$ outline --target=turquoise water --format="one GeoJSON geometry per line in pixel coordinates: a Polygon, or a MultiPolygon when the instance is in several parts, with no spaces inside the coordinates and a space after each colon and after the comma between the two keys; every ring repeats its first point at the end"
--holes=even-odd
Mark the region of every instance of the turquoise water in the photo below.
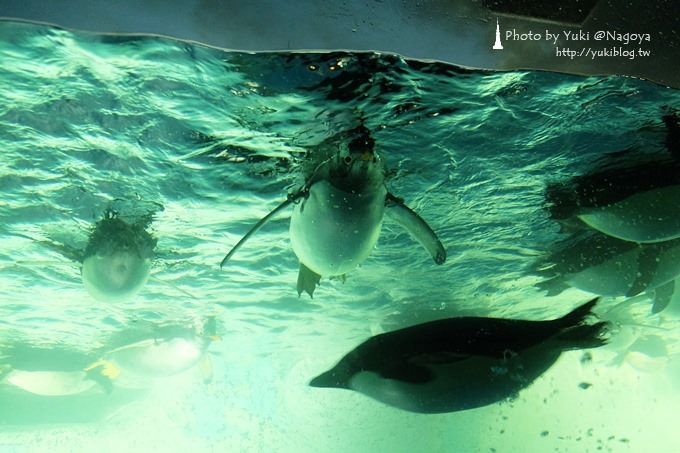
{"type": "Polygon", "coordinates": [[[488,72],[376,53],[239,53],[164,38],[83,34],[39,25],[0,21],[0,347],[21,345],[96,357],[115,336],[164,323],[196,323],[214,315],[219,336],[208,348],[213,368],[212,382],[204,383],[197,369],[151,382],[143,390],[86,400],[39,400],[55,414],[21,405],[19,396],[0,385],[0,451],[305,451],[649,451],[678,451],[680,443],[673,426],[680,390],[678,306],[650,316],[648,300],[603,299],[597,311],[622,323],[619,336],[609,346],[591,351],[591,362],[579,351],[566,353],[554,367],[512,401],[447,415],[416,415],[392,408],[350,391],[308,388],[307,382],[371,335],[437,318],[464,315],[549,319],[563,314],[593,295],[572,289],[550,298],[533,285],[540,279],[530,272],[531,264],[565,236],[545,208],[545,186],[588,171],[603,155],[631,148],[641,153],[662,150],[665,132],[661,117],[665,106],[680,106],[680,93],[648,82],[627,77],[578,77],[545,72],[488,72]],[[390,170],[389,189],[427,220],[447,248],[449,260],[440,267],[400,228],[386,221],[377,247],[360,267],[342,279],[323,279],[313,299],[296,293],[297,261],[288,241],[288,213],[269,223],[221,270],[218,263],[245,232],[303,182],[302,167],[323,141],[355,127],[362,116],[390,170]],[[117,303],[97,302],[83,287],[77,253],[85,249],[89,232],[110,206],[132,221],[153,214],[149,230],[158,240],[150,280],[133,299],[117,303]],[[626,348],[638,336],[655,334],[663,339],[668,356],[647,367],[625,358],[626,348]]]}

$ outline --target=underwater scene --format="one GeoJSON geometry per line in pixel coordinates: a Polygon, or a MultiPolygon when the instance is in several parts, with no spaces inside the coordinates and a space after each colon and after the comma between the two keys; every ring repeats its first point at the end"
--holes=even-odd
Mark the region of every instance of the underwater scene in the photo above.
{"type": "Polygon", "coordinates": [[[676,423],[680,394],[680,92],[644,80],[619,76],[578,76],[539,71],[496,72],[373,52],[238,52],[156,36],[91,34],[24,22],[0,21],[0,452],[160,451],[231,452],[680,452],[676,423]]]}

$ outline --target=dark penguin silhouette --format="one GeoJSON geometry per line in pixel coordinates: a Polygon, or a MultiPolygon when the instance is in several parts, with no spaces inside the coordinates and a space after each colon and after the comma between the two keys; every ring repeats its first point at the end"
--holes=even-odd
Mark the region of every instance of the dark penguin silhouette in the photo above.
{"type": "Polygon", "coordinates": [[[292,247],[300,263],[297,285],[298,295],[306,291],[311,297],[322,276],[338,276],[347,273],[363,262],[371,253],[379,237],[384,216],[388,216],[409,232],[426,250],[438,265],[446,261],[446,251],[435,233],[421,217],[405,205],[403,200],[389,193],[385,185],[386,171],[384,162],[374,148],[375,142],[368,129],[362,124],[352,130],[338,134],[339,144],[335,143],[319,150],[322,160],[311,164],[302,187],[254,225],[251,229],[232,249],[221,262],[222,267],[246,241],[269,220],[290,205],[294,204],[290,227],[290,234],[292,247]]]}
{"type": "Polygon", "coordinates": [[[313,379],[309,384],[314,387],[341,388],[354,390],[391,406],[418,413],[445,413],[475,408],[502,401],[515,395],[553,365],[563,351],[577,349],[598,347],[606,343],[606,322],[586,323],[598,299],[593,299],[561,318],[547,321],[533,321],[476,317],[463,317],[438,320],[375,336],[364,342],[340,360],[336,366],[313,379]]]}

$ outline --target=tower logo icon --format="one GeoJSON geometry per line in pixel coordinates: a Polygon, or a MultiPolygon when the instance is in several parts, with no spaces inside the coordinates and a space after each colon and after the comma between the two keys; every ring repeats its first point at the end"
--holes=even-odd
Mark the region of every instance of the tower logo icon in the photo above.
{"type": "Polygon", "coordinates": [[[498,18],[497,19],[497,25],[496,29],[495,42],[492,49],[495,50],[502,50],[503,46],[501,42],[500,32],[498,18]]]}

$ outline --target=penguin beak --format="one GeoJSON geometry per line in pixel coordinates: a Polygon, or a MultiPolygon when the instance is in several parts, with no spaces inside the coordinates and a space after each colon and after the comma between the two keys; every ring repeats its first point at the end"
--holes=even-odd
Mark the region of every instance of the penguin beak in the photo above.
{"type": "Polygon", "coordinates": [[[350,389],[347,383],[340,380],[336,375],[336,373],[331,370],[320,375],[316,377],[309,382],[309,386],[313,387],[322,388],[341,388],[350,389]]]}
{"type": "Polygon", "coordinates": [[[368,151],[361,153],[359,156],[359,160],[364,161],[372,161],[374,157],[374,156],[373,152],[369,151],[368,151]]]}

